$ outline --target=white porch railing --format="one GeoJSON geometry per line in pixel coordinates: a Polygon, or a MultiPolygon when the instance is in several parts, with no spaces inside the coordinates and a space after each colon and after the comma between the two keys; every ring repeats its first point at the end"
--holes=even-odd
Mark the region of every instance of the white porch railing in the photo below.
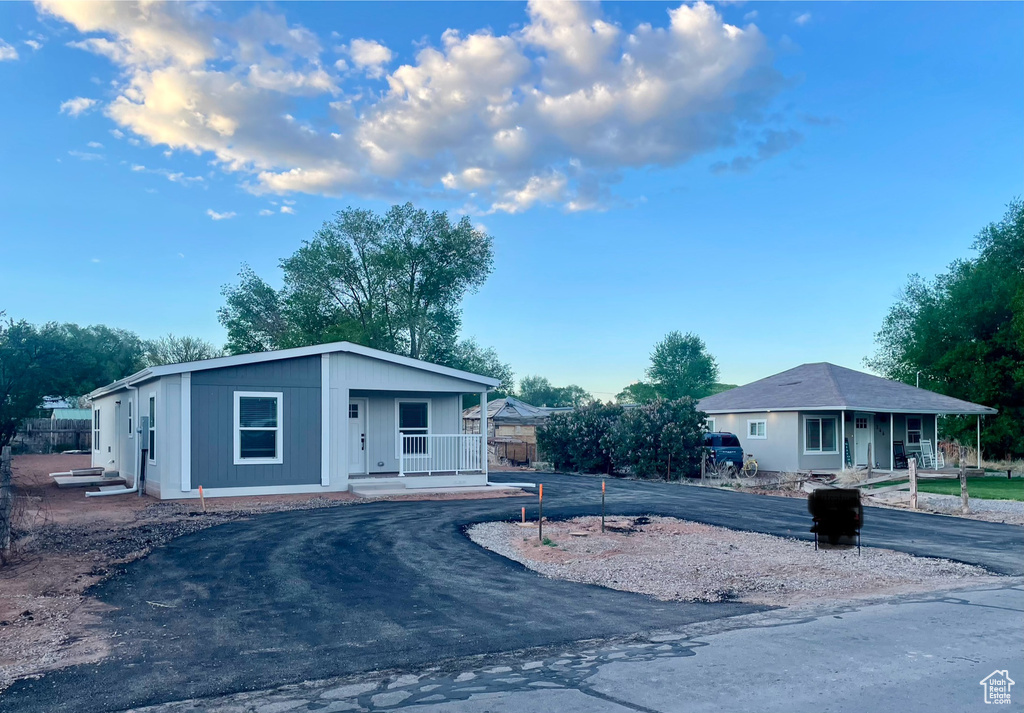
{"type": "Polygon", "coordinates": [[[416,473],[441,473],[486,472],[486,461],[483,457],[483,437],[479,434],[441,434],[437,435],[402,435],[399,462],[399,476],[416,473]]]}

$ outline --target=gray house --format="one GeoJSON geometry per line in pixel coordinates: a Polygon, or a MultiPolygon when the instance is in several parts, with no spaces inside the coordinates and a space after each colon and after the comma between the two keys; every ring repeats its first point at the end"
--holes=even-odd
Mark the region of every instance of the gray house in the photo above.
{"type": "Polygon", "coordinates": [[[498,380],[341,341],[336,343],[148,368],[91,393],[94,426],[93,465],[120,472],[132,484],[145,464],[144,491],[162,499],[197,497],[200,485],[207,496],[255,495],[344,491],[370,481],[379,485],[384,478],[406,488],[487,485],[486,439],[481,435],[462,434],[461,401],[463,393],[485,396],[498,380]]]}
{"type": "Polygon", "coordinates": [[[980,460],[981,416],[996,413],[994,409],[828,363],[814,363],[802,365],[775,375],[700,400],[697,407],[708,414],[707,430],[732,432],[738,436],[745,452],[754,455],[762,471],[792,472],[804,470],[838,470],[847,465],[869,465],[881,470],[893,470],[893,454],[900,444],[910,456],[926,442],[935,448],[940,434],[940,416],[969,414],[978,417],[978,451],[980,460]]]}

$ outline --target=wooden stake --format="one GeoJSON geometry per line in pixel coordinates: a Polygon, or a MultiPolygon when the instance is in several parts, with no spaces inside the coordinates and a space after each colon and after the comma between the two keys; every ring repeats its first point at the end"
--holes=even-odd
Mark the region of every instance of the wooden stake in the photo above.
{"type": "Polygon", "coordinates": [[[203,512],[206,513],[207,511],[205,503],[204,495],[202,486],[199,486],[198,491],[199,489],[199,496],[203,512]]]}
{"type": "Polygon", "coordinates": [[[539,484],[539,506],[538,529],[538,535],[539,541],[543,542],[543,484],[539,484]]]}
{"type": "Polygon", "coordinates": [[[602,504],[601,527],[601,532],[604,533],[605,531],[605,482],[603,479],[602,484],[602,504]]]}

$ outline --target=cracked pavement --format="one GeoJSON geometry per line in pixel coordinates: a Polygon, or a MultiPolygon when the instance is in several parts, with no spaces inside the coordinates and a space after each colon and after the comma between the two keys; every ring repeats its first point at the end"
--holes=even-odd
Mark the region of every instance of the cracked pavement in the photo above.
{"type": "MultiPolygon", "coordinates": [[[[864,544],[960,560],[1011,576],[1006,587],[843,608],[770,610],[738,603],[661,602],[639,595],[544,578],[469,542],[461,529],[472,522],[516,517],[522,504],[535,511],[535,497],[496,500],[369,503],[327,510],[278,513],[220,526],[176,539],[89,592],[112,608],[98,625],[112,634],[113,654],[99,664],[73,667],[17,683],[0,696],[0,711],[85,713],[144,709],[273,713],[288,710],[513,711],[535,709],[575,711],[846,710],[912,705],[917,699],[933,701],[928,711],[955,710],[937,702],[982,700],[963,676],[979,679],[997,667],[1021,674],[1021,577],[1024,573],[1024,528],[898,511],[869,509],[865,516],[864,544]]],[[[809,538],[805,501],[659,483],[608,480],[608,512],[623,515],[658,514],[786,536],[809,538]]],[[[544,474],[546,516],[566,517],[599,513],[600,479],[544,474]]]]}

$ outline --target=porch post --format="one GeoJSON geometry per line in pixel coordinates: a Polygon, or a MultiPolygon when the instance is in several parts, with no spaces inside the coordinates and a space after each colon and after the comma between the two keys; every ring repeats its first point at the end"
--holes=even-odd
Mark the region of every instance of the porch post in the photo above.
{"type": "Polygon", "coordinates": [[[936,470],[939,470],[939,430],[938,426],[939,420],[939,414],[935,414],[934,421],[934,432],[935,454],[935,460],[936,470]]]}
{"type": "Polygon", "coordinates": [[[488,453],[487,440],[488,428],[487,423],[488,409],[487,390],[486,388],[480,392],[480,408],[481,468],[485,476],[488,471],[488,453]]]}
{"type": "Polygon", "coordinates": [[[321,387],[320,391],[321,401],[321,486],[326,487],[330,485],[330,475],[331,415],[330,364],[330,354],[322,354],[321,359],[321,387]]]}
{"type": "MultiPolygon", "coordinates": [[[[846,449],[845,426],[845,410],[840,411],[841,433],[841,446],[840,450],[841,466],[840,470],[844,470],[846,467],[845,457],[846,449]]],[[[806,440],[806,432],[802,437],[806,440]]]]}
{"type": "Polygon", "coordinates": [[[892,472],[895,470],[894,457],[894,417],[893,413],[890,413],[890,440],[889,459],[890,461],[889,466],[889,471],[892,472]]]}
{"type": "Polygon", "coordinates": [[[981,469],[982,456],[981,437],[981,417],[980,413],[977,417],[977,465],[978,469],[981,469]]]}

